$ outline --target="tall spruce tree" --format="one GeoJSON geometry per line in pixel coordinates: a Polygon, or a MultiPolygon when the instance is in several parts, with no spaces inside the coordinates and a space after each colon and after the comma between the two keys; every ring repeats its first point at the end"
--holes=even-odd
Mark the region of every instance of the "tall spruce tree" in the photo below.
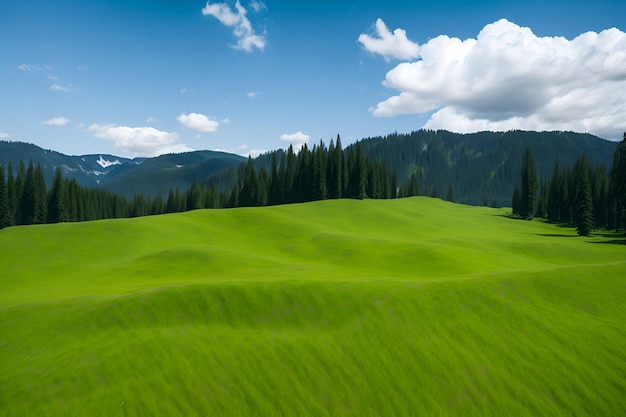
{"type": "Polygon", "coordinates": [[[521,205],[519,208],[520,212],[519,213],[521,217],[531,221],[535,214],[537,195],[537,175],[532,153],[530,147],[526,147],[525,153],[522,161],[521,184],[521,205]]]}
{"type": "Polygon", "coordinates": [[[610,182],[611,198],[614,203],[615,217],[615,228],[618,232],[622,227],[626,229],[626,131],[623,139],[620,143],[614,153],[613,167],[610,173],[610,182]]]}
{"type": "Polygon", "coordinates": [[[48,222],[53,223],[64,222],[68,221],[67,202],[67,196],[65,192],[64,182],[62,176],[61,170],[57,167],[48,200],[48,222]]]}
{"type": "Polygon", "coordinates": [[[8,199],[7,182],[5,179],[5,172],[4,167],[0,164],[0,229],[4,228],[9,226],[8,218],[9,204],[8,199]]]}
{"type": "Polygon", "coordinates": [[[15,187],[15,180],[13,176],[12,164],[9,161],[7,172],[7,210],[6,225],[7,227],[16,225],[17,219],[16,214],[18,203],[15,187]]]}
{"type": "Polygon", "coordinates": [[[577,194],[580,195],[577,208],[576,225],[577,233],[581,236],[588,236],[594,228],[592,195],[588,174],[585,172],[581,181],[579,184],[577,194]]]}

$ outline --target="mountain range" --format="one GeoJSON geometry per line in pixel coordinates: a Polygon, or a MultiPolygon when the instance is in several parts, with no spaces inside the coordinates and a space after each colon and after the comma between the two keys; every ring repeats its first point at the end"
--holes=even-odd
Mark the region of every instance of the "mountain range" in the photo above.
{"type": "Polygon", "coordinates": [[[51,184],[56,168],[60,167],[64,177],[75,178],[79,184],[88,187],[99,187],[129,198],[136,194],[154,197],[158,194],[166,196],[170,189],[186,190],[195,181],[206,182],[214,175],[231,167],[235,168],[246,160],[241,156],[222,152],[208,151],[197,151],[185,153],[163,155],[151,158],[125,158],[108,154],[96,154],[73,156],[67,155],[51,150],[45,150],[35,145],[21,142],[0,141],[0,163],[6,168],[11,162],[15,176],[21,160],[27,165],[31,161],[42,166],[47,183],[51,184]]]}
{"type": "MultiPolygon", "coordinates": [[[[532,150],[539,179],[550,178],[554,166],[557,162],[562,168],[573,166],[579,157],[585,156],[590,164],[610,169],[617,144],[592,135],[569,132],[539,132],[519,131],[460,134],[444,131],[420,130],[406,134],[394,133],[384,137],[367,138],[358,142],[365,156],[385,163],[391,172],[396,172],[398,185],[404,184],[413,173],[419,178],[420,194],[445,197],[449,190],[453,192],[455,201],[474,205],[489,204],[495,206],[510,205],[514,186],[519,183],[522,155],[526,146],[532,150]]],[[[99,187],[130,198],[135,194],[154,197],[159,194],[165,197],[171,189],[187,190],[194,181],[203,184],[217,184],[221,190],[228,190],[234,183],[239,168],[246,159],[241,156],[217,151],[198,151],[147,158],[125,158],[107,154],[71,156],[22,142],[0,141],[0,164],[6,167],[11,161],[14,175],[21,161],[41,164],[46,179],[50,185],[56,168],[61,167],[64,176],[75,178],[79,184],[89,187],[99,187]]],[[[255,165],[269,167],[271,160],[270,153],[256,158],[255,165]]]]}

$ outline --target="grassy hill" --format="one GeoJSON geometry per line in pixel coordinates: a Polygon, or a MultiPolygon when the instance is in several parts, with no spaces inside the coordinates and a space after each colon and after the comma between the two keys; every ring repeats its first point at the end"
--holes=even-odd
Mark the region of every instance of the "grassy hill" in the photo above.
{"type": "Polygon", "coordinates": [[[318,416],[437,415],[626,415],[626,252],[623,236],[600,232],[588,238],[575,237],[575,231],[537,221],[529,222],[508,218],[506,210],[462,206],[424,197],[398,200],[330,201],[275,207],[201,211],[134,219],[8,228],[0,232],[0,415],[31,415],[314,415],[318,416]]]}

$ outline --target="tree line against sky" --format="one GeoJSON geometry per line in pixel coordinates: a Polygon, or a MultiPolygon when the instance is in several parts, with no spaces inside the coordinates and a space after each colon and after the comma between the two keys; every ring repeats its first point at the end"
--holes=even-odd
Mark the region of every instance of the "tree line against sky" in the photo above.
{"type": "MultiPolygon", "coordinates": [[[[331,140],[328,148],[323,141],[309,149],[306,143],[297,154],[291,145],[287,151],[275,151],[265,155],[271,161],[267,168],[262,164],[255,164],[251,157],[239,167],[234,185],[230,190],[222,191],[214,184],[208,186],[194,181],[189,190],[170,189],[166,199],[159,195],[151,199],[138,194],[129,200],[109,191],[81,186],[74,179],[64,178],[60,169],[56,170],[51,189],[47,189],[42,168],[30,162],[27,168],[23,160],[15,173],[11,164],[6,168],[0,166],[0,228],[18,225],[69,222],[163,214],[206,208],[227,208],[272,205],[340,198],[373,199],[397,198],[420,195],[418,173],[412,173],[404,184],[399,185],[396,172],[392,172],[383,162],[364,156],[360,142],[343,150],[339,134],[336,141],[331,140]]],[[[609,174],[603,166],[592,167],[583,156],[571,168],[555,165],[551,179],[538,180],[530,147],[524,153],[521,176],[521,186],[516,186],[512,201],[513,214],[528,219],[543,217],[553,222],[574,223],[580,235],[587,235],[595,228],[606,227],[618,230],[626,225],[626,136],[615,151],[613,167],[609,174]]],[[[454,190],[449,186],[446,199],[454,202],[454,190]]]]}

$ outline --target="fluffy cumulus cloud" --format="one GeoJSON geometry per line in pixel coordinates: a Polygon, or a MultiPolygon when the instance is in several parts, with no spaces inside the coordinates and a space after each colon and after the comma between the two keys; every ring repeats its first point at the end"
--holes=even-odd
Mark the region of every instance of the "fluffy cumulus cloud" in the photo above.
{"type": "MultiPolygon", "coordinates": [[[[263,50],[267,43],[265,37],[256,33],[252,26],[250,21],[247,16],[247,11],[238,0],[237,0],[234,11],[227,3],[213,3],[207,2],[205,6],[202,10],[202,15],[209,15],[215,17],[224,25],[233,29],[233,34],[237,39],[237,43],[234,47],[245,51],[250,52],[255,48],[263,50]]],[[[258,12],[266,8],[264,4],[260,2],[252,2],[253,9],[258,12]]]]}
{"type": "Polygon", "coordinates": [[[371,52],[382,55],[387,59],[394,58],[402,60],[410,60],[418,57],[420,48],[419,44],[411,41],[407,38],[405,30],[397,28],[391,33],[381,18],[378,18],[375,25],[376,31],[376,37],[365,34],[361,34],[358,39],[365,49],[371,52]]]}
{"type": "Polygon", "coordinates": [[[284,134],[280,136],[280,140],[284,141],[289,142],[293,145],[294,150],[298,151],[310,140],[310,136],[299,131],[292,134],[284,134]]]}
{"type": "Polygon", "coordinates": [[[181,114],[177,119],[183,126],[183,127],[195,130],[199,132],[203,132],[208,133],[217,131],[220,124],[218,121],[212,120],[206,116],[202,114],[196,113],[191,113],[187,114],[181,114]]]}
{"type": "Polygon", "coordinates": [[[161,131],[152,127],[137,127],[119,126],[111,124],[100,125],[94,123],[87,128],[95,137],[112,141],[115,148],[128,152],[136,156],[155,156],[163,154],[185,152],[194,150],[183,144],[178,144],[179,135],[175,132],[169,132],[161,131]]]}
{"type": "Polygon", "coordinates": [[[463,40],[441,35],[420,46],[418,60],[401,63],[387,73],[384,85],[399,92],[370,110],[377,117],[391,117],[396,115],[434,112],[424,127],[431,129],[447,129],[460,132],[519,129],[532,130],[571,130],[591,133],[607,138],[619,138],[626,129],[626,34],[614,28],[597,33],[591,32],[584,33],[571,40],[560,37],[538,37],[529,29],[503,19],[485,26],[476,37],[463,40]]]}
{"type": "Polygon", "coordinates": [[[60,116],[62,117],[54,117],[48,120],[43,121],[42,124],[52,126],[63,126],[67,124],[70,120],[65,117],[60,116]]]}

